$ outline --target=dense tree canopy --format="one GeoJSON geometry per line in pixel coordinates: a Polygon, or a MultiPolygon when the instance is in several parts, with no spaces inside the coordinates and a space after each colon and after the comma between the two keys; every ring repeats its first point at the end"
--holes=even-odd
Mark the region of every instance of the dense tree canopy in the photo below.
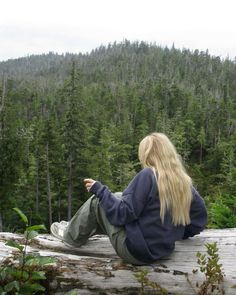
{"type": "Polygon", "coordinates": [[[60,55],[52,53],[0,62],[0,230],[15,230],[18,226],[11,208],[19,207],[30,217],[32,222],[43,222],[47,225],[56,220],[68,219],[87,198],[88,194],[83,187],[83,177],[90,177],[100,180],[109,186],[112,191],[122,191],[140,167],[137,158],[137,149],[139,141],[148,133],[154,131],[164,132],[172,139],[182,157],[187,169],[200,193],[204,197],[209,208],[209,227],[236,227],[236,131],[236,61],[224,60],[204,52],[163,48],[143,42],[125,42],[111,44],[97,48],[89,54],[68,54],[60,55]]]}

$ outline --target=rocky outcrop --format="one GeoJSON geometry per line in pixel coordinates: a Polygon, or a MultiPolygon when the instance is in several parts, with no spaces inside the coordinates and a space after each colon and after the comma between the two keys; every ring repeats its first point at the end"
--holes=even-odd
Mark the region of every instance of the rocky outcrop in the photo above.
{"type": "MultiPolygon", "coordinates": [[[[197,294],[197,284],[201,284],[205,278],[203,274],[199,271],[196,255],[198,251],[202,253],[206,252],[206,248],[203,244],[217,242],[219,250],[220,262],[223,266],[223,270],[225,275],[223,286],[226,294],[236,294],[236,228],[234,229],[212,230],[206,230],[198,236],[187,240],[177,242],[175,252],[167,258],[161,260],[154,264],[140,267],[124,263],[116,254],[110,244],[107,236],[95,236],[90,239],[87,244],[80,248],[68,247],[60,241],[49,235],[40,235],[34,239],[28,249],[29,252],[37,252],[44,256],[52,256],[57,258],[57,263],[51,266],[53,270],[52,274],[52,278],[49,283],[50,290],[50,294],[65,294],[68,290],[76,289],[75,294],[140,294],[141,285],[135,276],[140,271],[146,269],[150,280],[156,282],[162,287],[168,290],[168,294],[180,294],[185,295],[197,294]]],[[[2,232],[0,235],[0,261],[11,255],[14,249],[5,245],[6,240],[16,240],[23,243],[23,237],[20,235],[2,232]]],[[[157,294],[150,287],[146,294],[157,294]]]]}

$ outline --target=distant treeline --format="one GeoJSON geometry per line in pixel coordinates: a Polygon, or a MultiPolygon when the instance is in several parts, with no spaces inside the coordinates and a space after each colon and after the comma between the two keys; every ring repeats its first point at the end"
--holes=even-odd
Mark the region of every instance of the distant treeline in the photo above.
{"type": "Polygon", "coordinates": [[[164,48],[142,42],[132,42],[126,41],[99,47],[88,54],[67,54],[61,55],[52,53],[10,60],[0,63],[0,230],[15,230],[21,227],[11,208],[18,207],[28,215],[32,222],[42,222],[49,226],[52,221],[63,219],[67,220],[89,196],[83,186],[83,177],[90,177],[97,179],[108,185],[112,191],[122,191],[134,175],[140,168],[137,156],[138,143],[145,135],[153,131],[164,132],[172,139],[184,161],[187,169],[200,193],[204,197],[209,209],[209,227],[236,227],[236,106],[236,62],[212,56],[205,52],[164,48]]]}

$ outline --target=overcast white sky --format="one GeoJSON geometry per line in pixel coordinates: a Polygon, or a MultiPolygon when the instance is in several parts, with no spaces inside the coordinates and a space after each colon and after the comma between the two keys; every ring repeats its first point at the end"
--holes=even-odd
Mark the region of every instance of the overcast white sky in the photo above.
{"type": "Polygon", "coordinates": [[[106,46],[109,42],[120,41],[124,39],[154,42],[162,46],[170,46],[174,43],[176,48],[184,48],[204,50],[208,49],[210,54],[224,57],[228,56],[233,60],[236,56],[236,0],[230,0],[39,0],[0,0],[0,61],[32,54],[48,53],[50,51],[61,53],[69,52],[82,53],[89,52],[102,44],[106,46]]]}

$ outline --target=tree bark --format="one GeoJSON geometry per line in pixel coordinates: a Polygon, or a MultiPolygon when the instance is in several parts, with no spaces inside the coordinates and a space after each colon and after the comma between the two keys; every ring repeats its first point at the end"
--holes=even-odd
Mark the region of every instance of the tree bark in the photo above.
{"type": "Polygon", "coordinates": [[[3,228],[2,215],[0,211],[0,232],[4,231],[3,230],[3,228]]]}
{"type": "Polygon", "coordinates": [[[4,75],[3,79],[3,83],[2,96],[0,98],[1,98],[0,111],[1,113],[4,107],[5,98],[6,90],[6,78],[4,75]]]}
{"type": "Polygon", "coordinates": [[[68,192],[68,212],[67,217],[69,221],[71,218],[72,212],[71,214],[72,208],[71,210],[72,202],[72,155],[70,155],[69,158],[69,175],[68,192]]]}
{"type": "MultiPolygon", "coordinates": [[[[0,96],[0,115],[3,110],[5,101],[6,89],[6,78],[4,75],[3,79],[3,83],[2,96],[0,96]]],[[[4,127],[3,126],[3,118],[0,117],[0,138],[2,138],[2,136],[1,132],[4,127]]]]}
{"type": "Polygon", "coordinates": [[[47,187],[48,201],[48,205],[49,221],[49,226],[51,226],[52,222],[52,211],[51,196],[51,192],[50,179],[49,162],[49,150],[48,143],[47,141],[46,148],[46,157],[47,173],[47,187]]]}
{"type": "MultiPolygon", "coordinates": [[[[51,273],[48,294],[62,295],[75,288],[77,290],[72,294],[87,295],[104,294],[108,295],[119,294],[125,295],[138,294],[165,294],[153,290],[152,287],[145,287],[145,292],[141,293],[141,284],[134,275],[143,270],[148,270],[148,278],[151,282],[155,282],[167,290],[169,295],[194,295],[199,294],[197,284],[200,286],[205,279],[205,275],[200,271],[196,256],[197,252],[206,253],[205,243],[210,243],[217,242],[218,251],[224,274],[224,279],[223,286],[225,293],[215,292],[210,294],[220,294],[235,295],[235,290],[236,280],[235,276],[236,270],[236,256],[235,254],[236,228],[229,229],[205,230],[201,234],[189,239],[176,242],[176,250],[168,257],[166,257],[150,265],[140,266],[136,266],[124,263],[116,254],[109,241],[108,237],[104,236],[92,236],[85,245],[79,248],[69,247],[60,241],[50,235],[40,235],[33,240],[28,249],[29,252],[38,253],[44,256],[56,257],[57,263],[49,266],[51,273]]],[[[14,240],[23,243],[24,236],[10,233],[0,233],[0,266],[2,263],[2,259],[11,255],[13,248],[3,245],[8,240],[14,240]]]]}
{"type": "MultiPolygon", "coordinates": [[[[6,89],[6,76],[4,76],[3,79],[3,83],[2,96],[0,98],[0,115],[2,111],[3,111],[5,99],[6,89]]],[[[3,223],[2,218],[2,214],[0,211],[0,232],[3,231],[3,223]]],[[[0,119],[0,138],[1,140],[2,136],[1,132],[3,128],[3,119],[0,119]]]]}
{"type": "Polygon", "coordinates": [[[199,160],[201,166],[202,163],[202,153],[203,145],[201,141],[200,146],[200,153],[199,160]]]}
{"type": "Polygon", "coordinates": [[[37,157],[36,167],[37,171],[36,172],[36,184],[35,199],[35,208],[37,215],[39,212],[39,161],[37,157]]]}
{"type": "Polygon", "coordinates": [[[60,192],[59,190],[59,195],[57,205],[58,203],[57,207],[58,205],[58,209],[57,213],[58,217],[58,221],[61,221],[61,199],[60,192]]]}

